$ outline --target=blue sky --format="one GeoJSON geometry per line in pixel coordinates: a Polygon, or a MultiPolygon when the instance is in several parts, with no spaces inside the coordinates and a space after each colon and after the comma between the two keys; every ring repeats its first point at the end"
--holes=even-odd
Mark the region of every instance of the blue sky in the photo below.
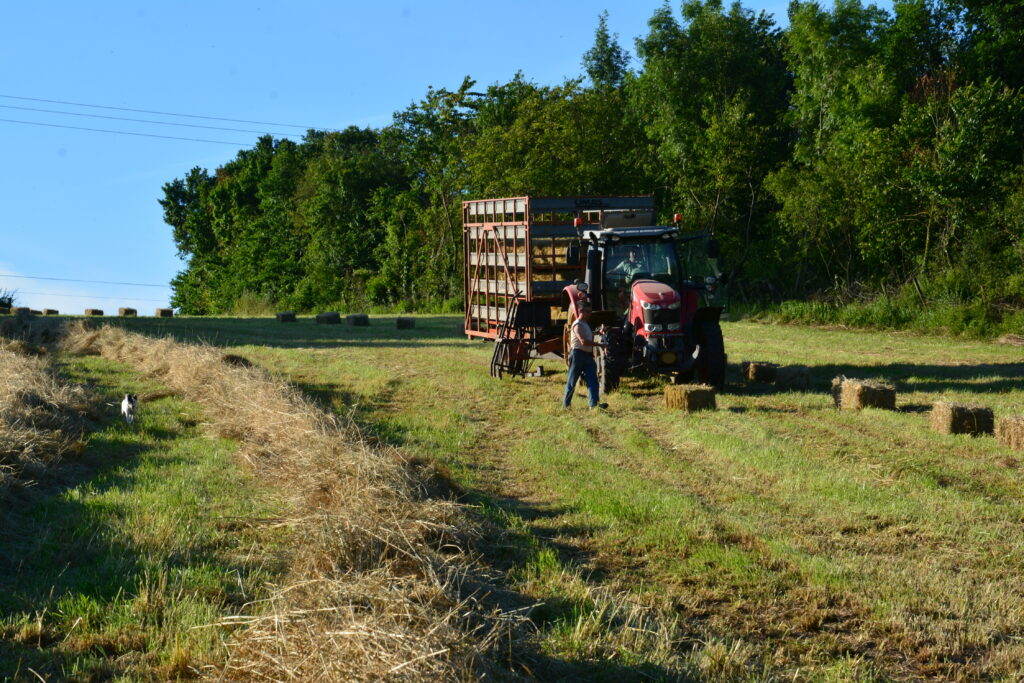
{"type": "MultiPolygon", "coordinates": [[[[0,4],[0,119],[0,290],[17,289],[17,304],[79,314],[86,308],[134,307],[146,315],[169,302],[168,281],[182,268],[158,202],[163,184],[198,166],[213,170],[253,144],[260,133],[301,136],[306,127],[386,126],[394,112],[421,98],[429,86],[455,88],[467,74],[483,85],[509,80],[518,69],[537,83],[548,84],[581,74],[580,57],[591,46],[599,12],[608,9],[610,28],[629,51],[662,0],[523,0],[519,2],[314,2],[262,3],[208,0],[128,2],[12,1],[0,4]],[[99,116],[243,129],[247,132],[146,123],[99,116]],[[206,142],[78,130],[66,126],[194,139],[206,142]],[[124,109],[261,122],[249,123],[169,116],[124,109]],[[133,284],[100,284],[65,280],[90,280],[133,284]]],[[[770,12],[784,25],[787,2],[761,0],[744,3],[748,8],[770,12]]]]}

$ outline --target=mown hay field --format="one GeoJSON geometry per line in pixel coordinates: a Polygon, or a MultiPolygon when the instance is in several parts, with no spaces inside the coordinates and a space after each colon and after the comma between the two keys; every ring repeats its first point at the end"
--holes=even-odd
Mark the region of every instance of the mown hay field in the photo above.
{"type": "Polygon", "coordinates": [[[557,407],[565,376],[557,361],[543,361],[546,377],[496,381],[488,376],[489,344],[460,337],[458,316],[422,316],[413,330],[395,330],[394,319],[374,318],[368,328],[316,326],[311,319],[287,326],[268,320],[188,319],[122,322],[127,327],[209,341],[287,377],[336,412],[351,414],[375,438],[445,467],[467,501],[514,533],[517,542],[483,550],[484,560],[503,573],[510,591],[531,605],[545,672],[579,665],[593,675],[643,671],[656,677],[870,680],[1016,678],[1024,668],[1024,507],[1024,454],[1001,446],[993,437],[938,434],[929,428],[929,411],[936,400],[985,405],[998,417],[1024,413],[1024,358],[1019,349],[988,343],[908,335],[734,323],[725,324],[726,347],[734,363],[716,410],[689,414],[665,410],[660,379],[627,378],[605,412],[587,412],[583,398],[567,413],[557,407]],[[832,377],[840,375],[895,385],[897,410],[837,411],[829,394],[832,377]],[[740,358],[810,368],[810,391],[789,391],[739,382],[740,358]],[[656,641],[631,653],[615,609],[642,610],[656,641]]]}
{"type": "Polygon", "coordinates": [[[304,316],[287,326],[272,319],[120,319],[111,323],[147,334],[208,343],[296,384],[321,407],[354,421],[368,440],[413,462],[429,463],[451,481],[429,495],[454,495],[482,525],[498,530],[473,542],[481,576],[489,577],[473,600],[517,620],[507,649],[489,652],[511,676],[621,680],[1018,680],[1024,668],[1024,453],[999,444],[994,437],[940,434],[930,428],[930,410],[938,400],[991,407],[996,417],[1024,414],[1024,355],[1018,347],[920,336],[735,323],[723,326],[731,373],[713,411],[665,410],[662,379],[626,378],[605,411],[587,411],[584,396],[567,412],[558,406],[566,374],[557,361],[542,361],[545,377],[497,380],[488,377],[490,344],[461,337],[459,316],[417,316],[415,328],[397,330],[394,318],[372,317],[370,327],[320,325],[304,316]],[[837,376],[890,383],[897,391],[896,409],[836,410],[829,389],[837,376]],[[809,368],[808,391],[740,382],[739,359],[809,368]]]}

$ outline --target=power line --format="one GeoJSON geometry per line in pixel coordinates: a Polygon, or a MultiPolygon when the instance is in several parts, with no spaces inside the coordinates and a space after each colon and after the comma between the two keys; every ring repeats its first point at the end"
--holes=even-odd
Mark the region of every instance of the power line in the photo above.
{"type": "MultiPolygon", "coordinates": [[[[241,129],[225,127],[209,126],[198,124],[167,122],[126,117],[109,116],[47,109],[0,104],[0,108],[47,113],[113,120],[172,126],[186,127],[247,133],[268,134],[268,131],[262,130],[241,129]]],[[[295,135],[291,133],[280,133],[279,137],[295,135]]]]}
{"type": "Polygon", "coordinates": [[[246,143],[231,142],[216,140],[200,139],[133,132],[102,129],[36,122],[13,120],[0,118],[0,122],[4,122],[31,125],[97,132],[147,137],[186,141],[211,143],[231,145],[237,147],[242,147],[246,143]]]}
{"type": "Polygon", "coordinates": [[[62,281],[67,282],[129,286],[154,287],[163,288],[171,288],[171,285],[122,282],[98,281],[90,280],[49,277],[6,274],[0,273],[0,278],[11,278],[37,280],[62,281]]]}
{"type": "Polygon", "coordinates": [[[226,118],[156,111],[80,103],[0,94],[0,98],[68,105],[104,109],[173,116],[240,123],[298,128],[305,130],[318,128],[314,126],[305,126],[294,124],[277,123],[226,118]]]}
{"type": "Polygon", "coordinates": [[[77,295],[60,293],[46,292],[20,292],[17,294],[59,297],[69,298],[92,299],[114,300],[123,301],[141,301],[161,303],[166,299],[153,299],[133,297],[128,296],[118,297],[91,295],[77,295]]]}

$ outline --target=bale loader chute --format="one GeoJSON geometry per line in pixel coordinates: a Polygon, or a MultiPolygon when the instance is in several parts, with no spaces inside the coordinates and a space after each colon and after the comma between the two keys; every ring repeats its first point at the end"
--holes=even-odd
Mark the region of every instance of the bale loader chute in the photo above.
{"type": "Polygon", "coordinates": [[[719,323],[724,301],[724,279],[718,268],[718,244],[707,231],[681,234],[677,226],[654,226],[653,198],[649,196],[629,197],[521,198],[464,202],[464,228],[466,263],[466,298],[465,333],[470,337],[495,340],[491,366],[492,375],[527,375],[535,358],[566,357],[568,331],[584,300],[593,304],[591,326],[609,345],[596,356],[602,391],[614,390],[623,374],[637,372],[663,374],[679,382],[695,378],[719,388],[724,384],[726,357],[719,323]]]}

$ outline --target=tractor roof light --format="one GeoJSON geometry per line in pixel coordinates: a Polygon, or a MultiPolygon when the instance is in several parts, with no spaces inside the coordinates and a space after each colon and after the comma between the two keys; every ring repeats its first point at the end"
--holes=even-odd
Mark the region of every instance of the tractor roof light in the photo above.
{"type": "Polygon", "coordinates": [[[582,219],[578,216],[573,219],[573,227],[578,228],[582,226],[582,219]]]}
{"type": "Polygon", "coordinates": [[[683,218],[681,213],[674,213],[673,216],[673,223],[678,224],[682,222],[683,218]]]}

